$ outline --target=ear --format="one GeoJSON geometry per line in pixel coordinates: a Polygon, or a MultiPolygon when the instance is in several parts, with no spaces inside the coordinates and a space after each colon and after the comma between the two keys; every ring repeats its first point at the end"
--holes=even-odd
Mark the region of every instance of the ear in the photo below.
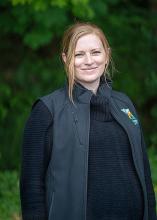
{"type": "Polygon", "coordinates": [[[62,59],[64,62],[65,64],[66,62],[66,54],[64,53],[62,53],[62,59]]]}

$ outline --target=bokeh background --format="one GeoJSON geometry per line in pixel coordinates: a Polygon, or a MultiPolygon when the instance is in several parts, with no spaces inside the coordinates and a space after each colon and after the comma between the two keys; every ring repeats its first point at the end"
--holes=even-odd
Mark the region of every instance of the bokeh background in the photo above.
{"type": "Polygon", "coordinates": [[[60,57],[60,43],[64,30],[71,24],[78,21],[88,21],[93,22],[101,27],[108,38],[112,51],[113,59],[115,67],[113,77],[113,89],[119,90],[127,94],[133,101],[139,114],[140,119],[143,127],[151,168],[154,188],[157,196],[157,1],[155,0],[45,0],[0,0],[0,220],[20,220],[19,176],[21,157],[21,148],[24,125],[30,112],[32,104],[37,97],[42,96],[63,85],[65,80],[65,75],[60,57]]]}

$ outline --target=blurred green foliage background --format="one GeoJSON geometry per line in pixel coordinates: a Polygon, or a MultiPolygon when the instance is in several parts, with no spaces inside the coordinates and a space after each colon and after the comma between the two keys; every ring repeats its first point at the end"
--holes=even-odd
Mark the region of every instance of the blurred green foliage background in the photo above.
{"type": "Polygon", "coordinates": [[[19,219],[19,203],[18,180],[20,165],[21,145],[24,126],[31,109],[31,105],[37,97],[42,96],[63,85],[65,79],[65,75],[60,57],[60,43],[64,30],[71,24],[78,21],[89,21],[94,23],[101,27],[108,38],[112,51],[113,60],[115,64],[115,69],[113,77],[113,88],[126,93],[133,101],[139,114],[143,128],[148,149],[154,187],[157,194],[157,87],[157,64],[156,60],[157,54],[157,2],[153,0],[46,0],[1,0],[0,3],[0,183],[0,220],[19,219]]]}

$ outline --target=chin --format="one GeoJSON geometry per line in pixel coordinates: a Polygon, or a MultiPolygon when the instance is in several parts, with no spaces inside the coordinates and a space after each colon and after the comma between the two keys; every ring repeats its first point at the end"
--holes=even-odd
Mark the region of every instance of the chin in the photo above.
{"type": "Polygon", "coordinates": [[[84,77],[86,76],[78,78],[77,79],[78,81],[88,83],[92,83],[98,81],[100,78],[100,76],[94,76],[90,75],[92,76],[88,76],[84,77]]]}

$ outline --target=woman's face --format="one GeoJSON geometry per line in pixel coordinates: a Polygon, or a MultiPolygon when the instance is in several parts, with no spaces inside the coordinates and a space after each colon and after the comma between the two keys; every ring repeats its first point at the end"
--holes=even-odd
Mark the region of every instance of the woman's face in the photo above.
{"type": "Polygon", "coordinates": [[[98,84],[101,76],[103,73],[105,68],[105,64],[107,63],[105,51],[102,43],[100,39],[97,35],[93,34],[89,34],[79,38],[76,45],[75,52],[74,64],[75,72],[75,80],[85,85],[91,85],[98,84]]]}

